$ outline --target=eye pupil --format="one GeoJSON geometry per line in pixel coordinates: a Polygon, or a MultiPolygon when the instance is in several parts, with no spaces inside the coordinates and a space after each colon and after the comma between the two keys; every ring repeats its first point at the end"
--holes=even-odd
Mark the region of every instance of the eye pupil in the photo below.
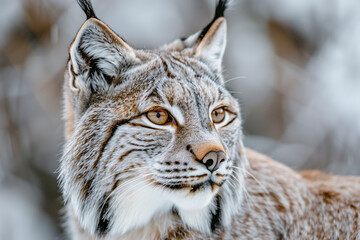
{"type": "Polygon", "coordinates": [[[169,119],[169,115],[167,111],[165,110],[159,109],[161,110],[156,110],[150,111],[146,113],[147,117],[151,122],[156,124],[161,125],[166,124],[169,119]]]}
{"type": "Polygon", "coordinates": [[[223,121],[225,117],[225,112],[223,107],[219,107],[221,108],[218,108],[212,111],[211,115],[212,119],[213,122],[215,123],[219,123],[223,121]]]}

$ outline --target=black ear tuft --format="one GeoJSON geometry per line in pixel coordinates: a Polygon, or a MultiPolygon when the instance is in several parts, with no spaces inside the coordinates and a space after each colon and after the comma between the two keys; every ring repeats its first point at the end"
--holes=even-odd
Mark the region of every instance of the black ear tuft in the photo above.
{"type": "Polygon", "coordinates": [[[215,11],[215,14],[211,22],[204,28],[200,34],[198,39],[199,41],[203,38],[210,28],[215,21],[220,17],[224,17],[224,13],[228,5],[228,0],[219,0],[215,11]]]}
{"type": "Polygon", "coordinates": [[[87,18],[87,19],[92,18],[97,18],[97,16],[96,16],[94,11],[93,8],[91,1],[92,0],[77,0],[77,1],[79,5],[85,13],[87,18]]]}
{"type": "Polygon", "coordinates": [[[217,18],[221,17],[224,17],[224,13],[228,5],[228,1],[226,0],[219,0],[219,1],[216,8],[215,13],[215,15],[213,20],[214,22],[217,18]]]}

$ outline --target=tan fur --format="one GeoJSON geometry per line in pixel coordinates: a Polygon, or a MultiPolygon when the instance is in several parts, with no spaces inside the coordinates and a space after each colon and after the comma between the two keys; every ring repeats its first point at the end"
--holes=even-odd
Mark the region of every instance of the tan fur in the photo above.
{"type": "MultiPolygon", "coordinates": [[[[250,206],[247,211],[249,217],[246,222],[250,221],[249,228],[259,233],[255,236],[262,239],[270,237],[276,239],[276,229],[279,237],[287,239],[360,239],[359,230],[360,219],[358,214],[360,205],[360,177],[341,177],[323,174],[318,171],[296,172],[282,165],[263,155],[247,149],[246,153],[248,157],[250,165],[249,172],[254,176],[248,176],[246,188],[249,194],[247,202],[250,206]],[[274,227],[262,229],[262,231],[257,230],[253,227],[258,225],[253,219],[268,218],[268,221],[261,220],[262,224],[267,222],[274,227]],[[284,233],[280,233],[279,229],[284,229],[284,233]],[[264,212],[266,215],[260,216],[258,215],[264,212]]],[[[257,227],[264,228],[263,224],[257,227]]],[[[240,227],[236,222],[235,226],[240,227]]]]}
{"type": "Polygon", "coordinates": [[[193,149],[195,156],[196,154],[197,159],[202,159],[205,155],[207,153],[210,151],[225,151],[222,145],[216,142],[209,142],[207,143],[206,143],[198,145],[194,145],[193,149]]]}
{"type": "Polygon", "coordinates": [[[65,131],[65,136],[68,137],[69,137],[74,130],[74,113],[73,106],[68,96],[65,96],[64,99],[64,116],[66,116],[65,131]]]}

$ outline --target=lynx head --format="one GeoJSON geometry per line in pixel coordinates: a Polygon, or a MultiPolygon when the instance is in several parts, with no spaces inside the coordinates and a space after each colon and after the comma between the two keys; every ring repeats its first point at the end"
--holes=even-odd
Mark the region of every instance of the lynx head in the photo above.
{"type": "Polygon", "coordinates": [[[226,42],[226,21],[223,16],[227,1],[219,0],[213,20],[202,30],[185,39],[177,40],[156,50],[138,50],[133,48],[95,16],[90,1],[80,0],[79,3],[89,18],[81,27],[70,47],[64,90],[64,116],[66,123],[66,143],[61,161],[60,179],[64,197],[68,207],[83,229],[93,235],[120,235],[143,226],[160,216],[170,215],[186,228],[190,228],[203,232],[210,232],[230,223],[230,218],[242,195],[237,189],[243,180],[243,161],[240,155],[242,149],[240,112],[237,102],[225,88],[221,70],[221,64],[226,42]]]}

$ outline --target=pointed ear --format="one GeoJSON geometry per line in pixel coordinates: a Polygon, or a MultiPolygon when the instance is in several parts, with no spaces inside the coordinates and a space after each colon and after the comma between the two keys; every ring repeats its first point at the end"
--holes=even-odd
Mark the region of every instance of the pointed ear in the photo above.
{"type": "Polygon", "coordinates": [[[221,72],[221,68],[222,60],[225,50],[226,46],[226,21],[224,17],[220,17],[213,22],[209,29],[203,37],[197,44],[194,51],[194,56],[202,60],[203,62],[207,63],[212,70],[218,73],[221,72]]]}
{"type": "Polygon", "coordinates": [[[136,56],[134,50],[118,36],[107,26],[99,20],[94,18],[90,18],[82,25],[69,49],[70,57],[69,68],[72,79],[69,83],[69,86],[72,91],[96,92],[95,91],[108,89],[109,85],[117,83],[119,74],[125,67],[136,61],[136,56]]]}
{"type": "Polygon", "coordinates": [[[198,58],[207,64],[215,72],[221,72],[221,65],[226,46],[226,22],[225,18],[221,17],[215,20],[210,26],[202,31],[200,31],[186,38],[176,40],[171,43],[164,46],[162,48],[169,51],[190,51],[192,55],[198,58]],[[206,30],[206,33],[203,31],[206,30]]]}
{"type": "Polygon", "coordinates": [[[217,73],[221,72],[221,65],[223,56],[225,51],[226,43],[226,21],[224,17],[224,13],[226,9],[228,4],[228,0],[219,0],[217,6],[215,10],[215,14],[212,20],[203,30],[196,33],[186,38],[179,39],[163,47],[165,50],[174,51],[181,51],[185,52],[198,58],[207,64],[213,71],[217,73]]]}

